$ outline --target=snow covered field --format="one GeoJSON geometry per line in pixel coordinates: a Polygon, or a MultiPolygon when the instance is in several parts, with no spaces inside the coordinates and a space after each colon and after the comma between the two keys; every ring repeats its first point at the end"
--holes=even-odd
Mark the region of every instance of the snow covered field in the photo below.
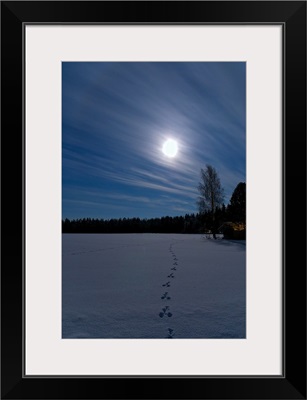
{"type": "Polygon", "coordinates": [[[202,235],[168,234],[62,234],[62,338],[244,338],[246,334],[245,328],[246,316],[246,258],[245,241],[237,242],[207,239],[202,235]]]}

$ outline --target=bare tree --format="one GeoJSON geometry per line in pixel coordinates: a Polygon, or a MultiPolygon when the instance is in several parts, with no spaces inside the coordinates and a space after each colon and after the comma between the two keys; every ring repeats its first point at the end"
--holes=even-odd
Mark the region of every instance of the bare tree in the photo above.
{"type": "Polygon", "coordinates": [[[198,188],[200,195],[198,201],[199,212],[202,213],[206,211],[210,211],[212,215],[212,228],[213,236],[216,240],[216,235],[215,216],[216,208],[222,205],[224,197],[224,191],[221,185],[220,179],[217,172],[213,166],[207,164],[205,169],[201,168],[201,180],[198,186],[198,188]]]}

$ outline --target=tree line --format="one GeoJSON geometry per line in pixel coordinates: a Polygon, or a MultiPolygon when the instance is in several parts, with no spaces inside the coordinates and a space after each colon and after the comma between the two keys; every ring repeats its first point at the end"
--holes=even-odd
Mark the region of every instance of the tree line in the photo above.
{"type": "Polygon", "coordinates": [[[200,214],[209,213],[210,217],[210,229],[215,239],[216,239],[216,234],[222,229],[225,237],[234,238],[245,239],[246,223],[246,186],[245,182],[240,182],[236,187],[232,195],[225,216],[228,217],[221,220],[220,208],[224,200],[224,191],[218,173],[214,167],[208,164],[207,163],[206,168],[201,168],[201,181],[199,182],[198,189],[200,195],[197,202],[200,214]]]}
{"type": "Polygon", "coordinates": [[[246,220],[246,183],[240,182],[234,190],[228,205],[224,205],[224,192],[217,172],[212,166],[207,165],[205,169],[201,169],[201,180],[198,187],[200,195],[197,202],[199,212],[185,215],[186,216],[164,216],[160,218],[142,218],[96,219],[92,218],[74,219],[68,219],[62,220],[62,232],[65,233],[212,233],[215,238],[217,233],[221,233],[228,229],[229,233],[238,223],[245,228],[246,220]]]}

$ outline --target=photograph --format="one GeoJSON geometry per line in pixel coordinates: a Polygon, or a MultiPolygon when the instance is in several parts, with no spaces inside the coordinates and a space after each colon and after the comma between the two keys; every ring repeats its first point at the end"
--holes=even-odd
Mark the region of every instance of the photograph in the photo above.
{"type": "Polygon", "coordinates": [[[62,339],[246,339],[246,157],[246,62],[62,62],[62,339]]]}

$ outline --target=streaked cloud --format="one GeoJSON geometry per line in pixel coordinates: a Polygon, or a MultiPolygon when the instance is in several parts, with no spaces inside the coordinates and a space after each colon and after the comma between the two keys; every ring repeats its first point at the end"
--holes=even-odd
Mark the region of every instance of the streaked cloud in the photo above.
{"type": "Polygon", "coordinates": [[[245,63],[194,63],[154,62],[90,63],[66,62],[62,64],[63,86],[63,127],[62,131],[63,145],[63,217],[86,217],[90,214],[100,218],[134,216],[138,208],[142,217],[169,215],[196,212],[197,187],[200,175],[200,168],[209,163],[217,168],[225,190],[227,202],[238,182],[245,181],[245,149],[246,145],[245,98],[245,63]],[[163,143],[168,137],[177,140],[179,148],[178,155],[173,159],[167,158],[161,151],[163,143]]]}

